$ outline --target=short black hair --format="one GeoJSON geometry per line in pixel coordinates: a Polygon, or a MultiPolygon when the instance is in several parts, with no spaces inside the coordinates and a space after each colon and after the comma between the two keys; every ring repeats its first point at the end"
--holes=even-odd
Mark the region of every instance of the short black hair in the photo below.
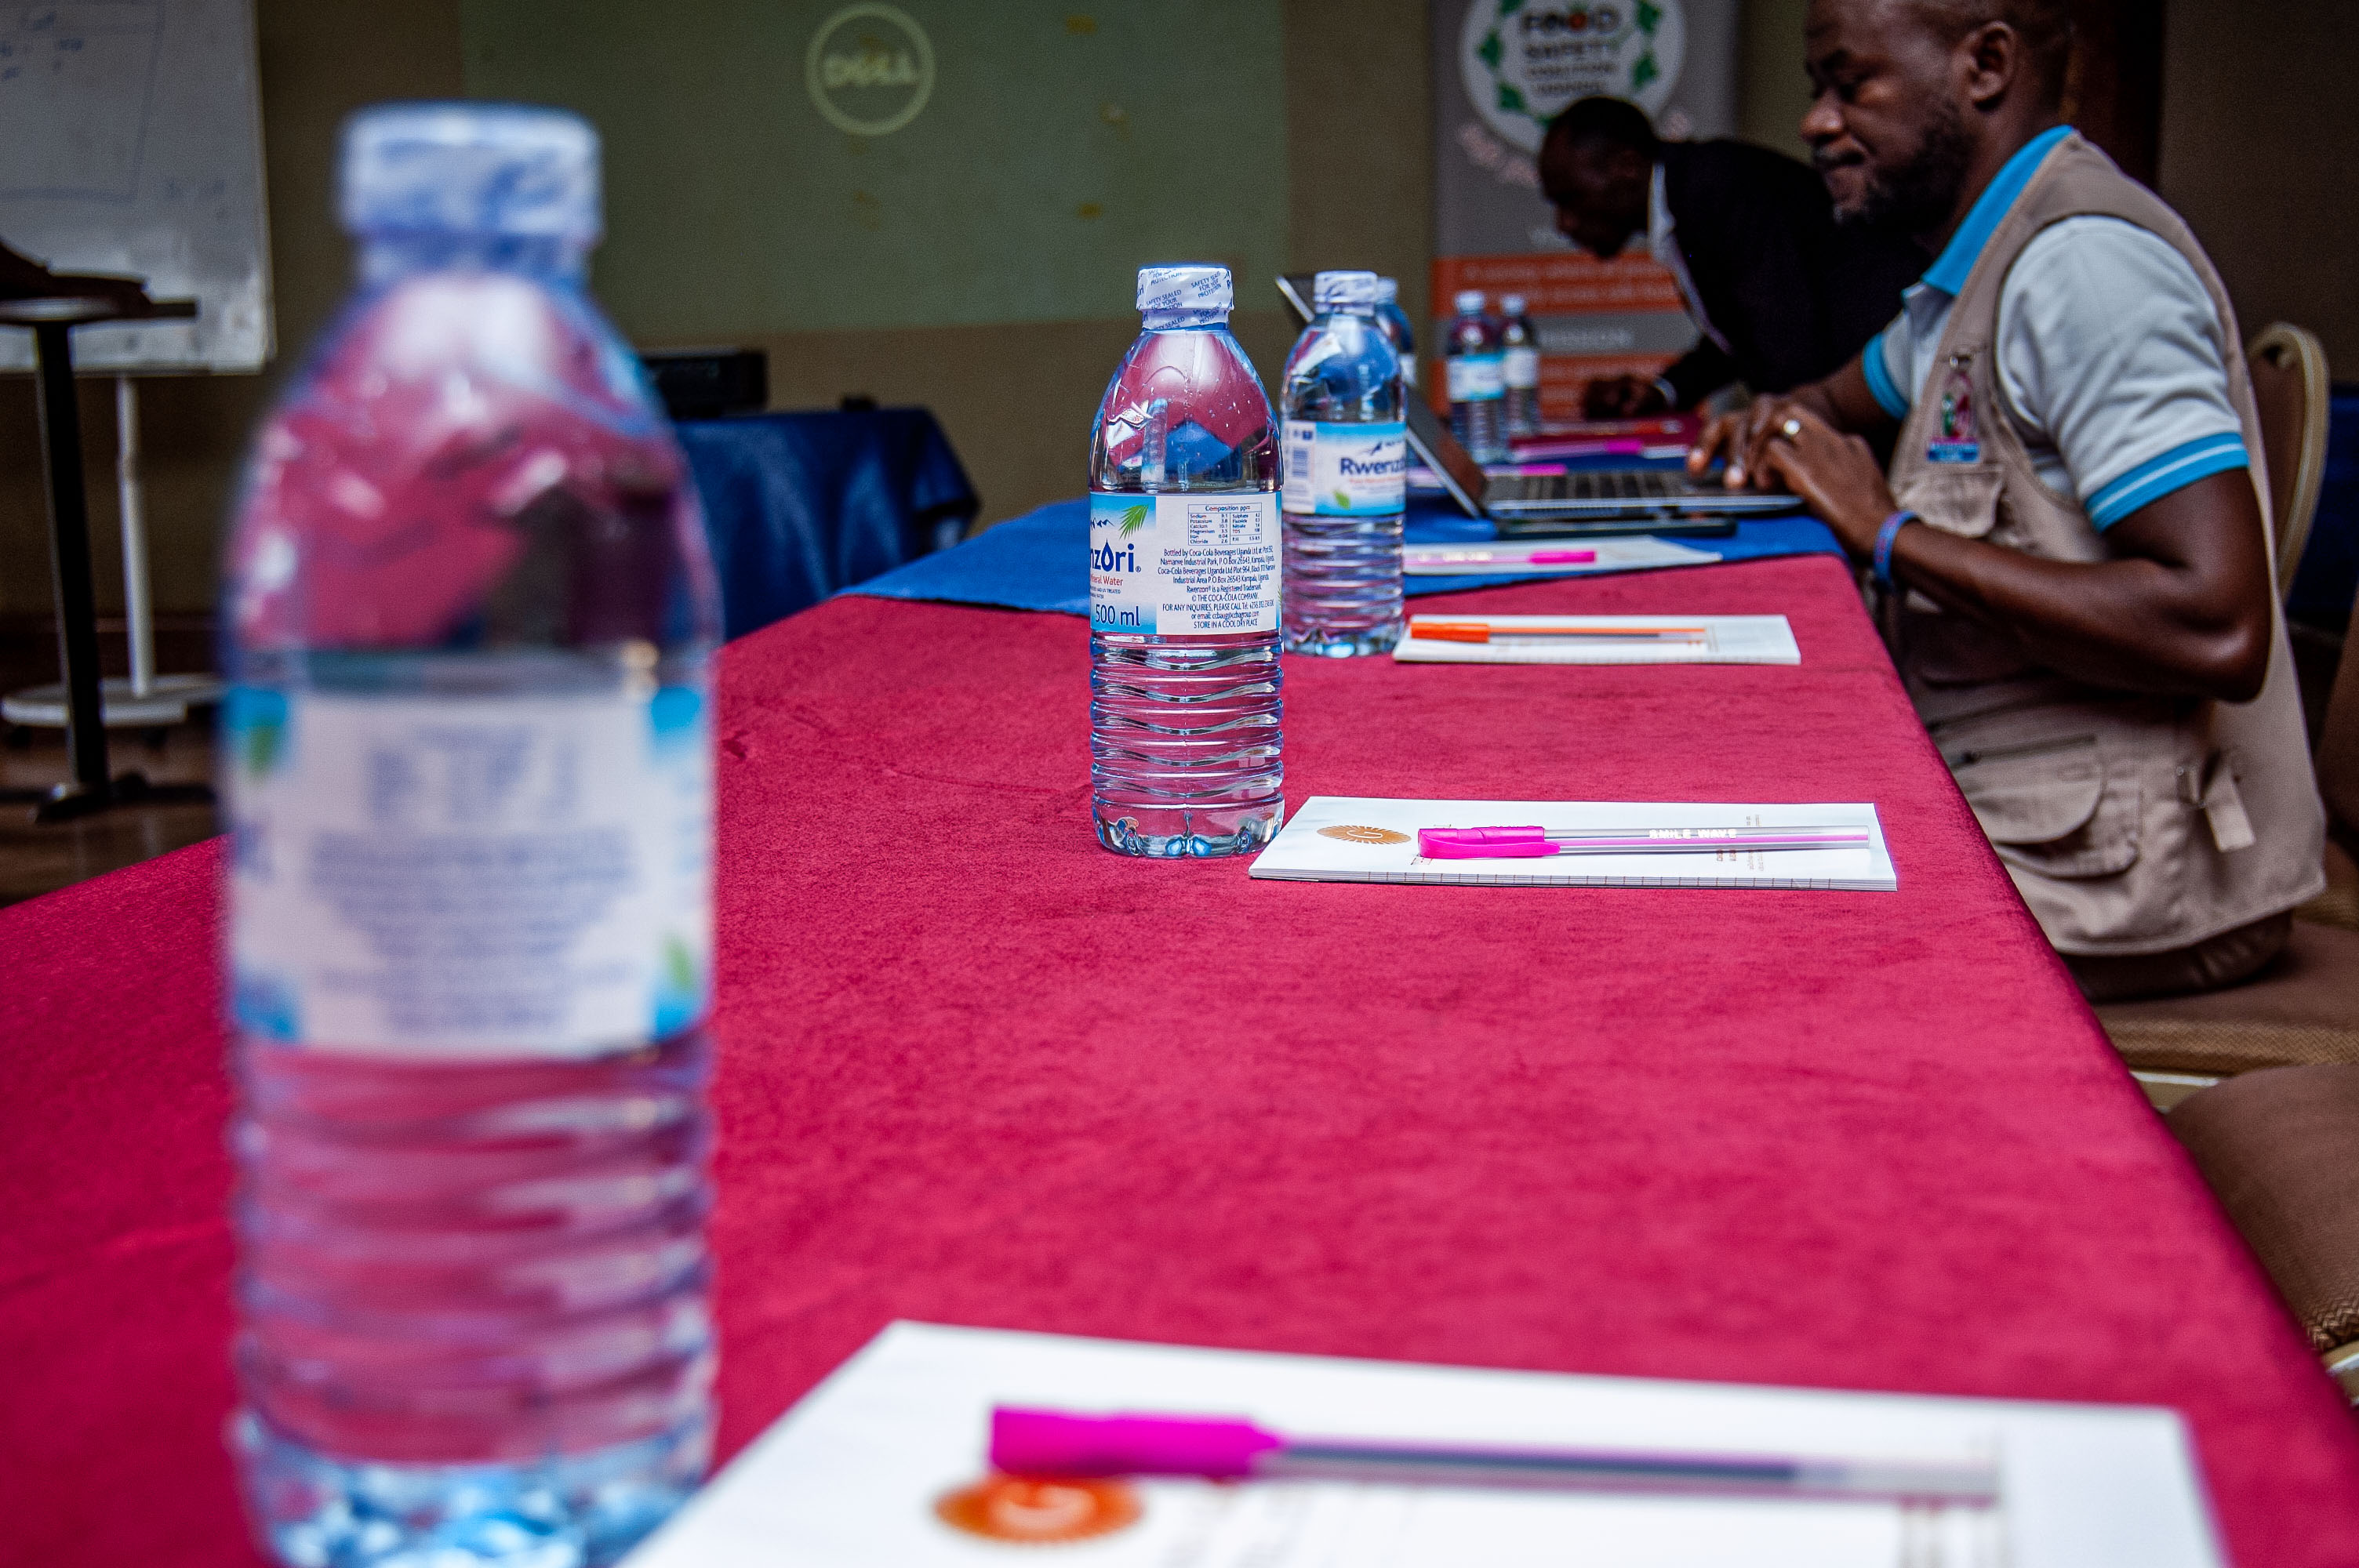
{"type": "Polygon", "coordinates": [[[1995,22],[2004,22],[2014,30],[2021,41],[2046,105],[2055,107],[2064,101],[2073,61],[2074,25],[2069,0],[1914,0],[1918,15],[1941,30],[1951,42],[1962,38],[1970,30],[1995,22]]]}
{"type": "Polygon", "coordinates": [[[1636,152],[1650,159],[1657,156],[1660,142],[1645,112],[1634,104],[1617,98],[1601,95],[1580,98],[1558,114],[1549,124],[1545,140],[1575,147],[1600,143],[1636,152]]]}

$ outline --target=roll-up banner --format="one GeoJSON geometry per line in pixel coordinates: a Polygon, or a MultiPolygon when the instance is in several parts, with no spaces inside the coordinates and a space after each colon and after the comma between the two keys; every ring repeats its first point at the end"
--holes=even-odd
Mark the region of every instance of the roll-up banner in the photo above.
{"type": "MultiPolygon", "coordinates": [[[[1629,100],[1647,111],[1666,140],[1726,135],[1734,131],[1738,0],[1434,0],[1436,254],[1426,356],[1438,359],[1455,293],[1482,289],[1495,312],[1501,295],[1522,294],[1538,331],[1542,415],[1552,422],[1579,418],[1582,389],[1591,378],[1632,373],[1651,378],[1697,340],[1672,274],[1651,259],[1642,232],[1612,261],[1599,261],[1560,236],[1538,185],[1536,160],[1548,120],[1576,99],[1602,93],[1629,100]]],[[[1435,363],[1419,379],[1439,405],[1447,381],[1435,363]]]]}

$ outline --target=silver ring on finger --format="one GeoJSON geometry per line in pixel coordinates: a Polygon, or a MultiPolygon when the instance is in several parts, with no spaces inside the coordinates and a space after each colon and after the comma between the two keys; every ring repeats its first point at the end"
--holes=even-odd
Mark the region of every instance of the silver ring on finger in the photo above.
{"type": "Polygon", "coordinates": [[[1788,417],[1778,427],[1778,433],[1788,441],[1798,439],[1802,432],[1802,424],[1798,418],[1788,417]]]}

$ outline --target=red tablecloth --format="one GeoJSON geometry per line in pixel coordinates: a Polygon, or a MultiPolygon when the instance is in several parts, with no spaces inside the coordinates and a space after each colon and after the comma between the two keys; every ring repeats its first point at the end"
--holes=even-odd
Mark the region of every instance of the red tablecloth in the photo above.
{"type": "MultiPolygon", "coordinates": [[[[2222,1217],[2113,1055],[1993,858],[1913,717],[1839,567],[1821,557],[1493,590],[1483,610],[1788,613],[1804,653],[1800,668],[1495,668],[1288,661],[1288,795],[1875,801],[1899,871],[1899,892],[1439,889],[1248,882],[1244,863],[1144,864],[1098,850],[1085,819],[1085,626],[1076,618],[839,599],[728,648],[721,683],[719,1207],[724,1446],[734,1451],[892,1316],[1274,1349],[1599,1372],[2177,1405],[2190,1414],[2232,1550],[2253,1568],[2359,1562],[2359,1433],[2222,1217]]],[[[208,845],[0,914],[7,1066],[0,1323],[12,1388],[0,1405],[1,1553],[29,1563],[245,1562],[220,1426],[229,1404],[221,1044],[213,1020],[216,850],[208,845]]]]}

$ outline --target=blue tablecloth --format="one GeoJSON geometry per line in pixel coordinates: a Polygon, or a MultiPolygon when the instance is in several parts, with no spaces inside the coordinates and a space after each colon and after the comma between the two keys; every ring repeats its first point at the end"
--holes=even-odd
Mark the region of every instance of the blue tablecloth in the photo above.
{"type": "MultiPolygon", "coordinates": [[[[945,601],[1087,616],[1089,606],[1086,569],[1088,511],[1086,498],[1057,503],[997,525],[955,548],[921,559],[844,591],[902,599],[945,601]]],[[[1833,535],[1815,519],[1799,515],[1740,521],[1735,535],[1680,541],[1730,561],[1813,553],[1841,553],[1833,535]]],[[[1404,535],[1410,543],[1453,543],[1491,539],[1496,532],[1487,521],[1468,518],[1440,498],[1412,494],[1404,535]]],[[[1564,575],[1535,574],[1408,578],[1406,591],[1412,596],[1437,594],[1564,575]]]]}
{"type": "Polygon", "coordinates": [[[845,588],[923,557],[959,538],[980,507],[978,499],[939,424],[921,407],[859,411],[769,414],[681,422],[676,427],[701,494],[723,597],[725,636],[736,637],[775,622],[845,588]]]}
{"type": "Polygon", "coordinates": [[[2288,615],[2295,621],[2340,635],[2350,622],[2355,592],[2359,592],[2359,383],[2335,384],[2331,400],[2327,458],[2314,525],[2288,595],[2288,615]]]}

